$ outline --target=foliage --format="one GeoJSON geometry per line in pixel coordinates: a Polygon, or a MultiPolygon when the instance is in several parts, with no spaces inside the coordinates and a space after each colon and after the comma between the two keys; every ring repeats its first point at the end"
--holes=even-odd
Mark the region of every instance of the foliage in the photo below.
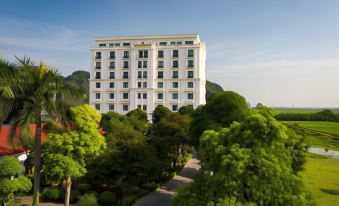
{"type": "Polygon", "coordinates": [[[74,203],[78,201],[80,196],[81,196],[81,194],[79,190],[72,189],[70,193],[70,203],[74,203]]]}
{"type": "Polygon", "coordinates": [[[221,86],[215,83],[208,81],[206,81],[206,98],[207,102],[209,99],[212,95],[213,94],[219,92],[223,92],[224,90],[221,86]]]}
{"type": "Polygon", "coordinates": [[[79,200],[77,204],[75,205],[82,206],[99,206],[97,202],[97,197],[93,194],[86,194],[84,195],[79,197],[79,200]]]}
{"type": "Polygon", "coordinates": [[[288,130],[265,110],[259,110],[246,116],[242,122],[234,122],[229,128],[225,128],[218,131],[209,130],[204,132],[200,140],[200,145],[199,156],[204,164],[204,169],[207,174],[200,174],[195,177],[193,183],[182,188],[178,193],[174,201],[175,205],[216,205],[222,199],[233,199],[237,204],[278,205],[306,205],[313,204],[310,196],[305,190],[298,172],[302,171],[306,156],[307,148],[300,137],[293,133],[289,133],[288,130]]]}
{"type": "Polygon", "coordinates": [[[54,201],[59,200],[63,198],[63,191],[59,189],[55,188],[51,188],[53,189],[49,189],[45,194],[46,199],[49,200],[54,201]]]}
{"type": "Polygon", "coordinates": [[[276,119],[283,121],[328,121],[339,122],[339,114],[337,114],[330,110],[324,110],[314,113],[278,113],[280,114],[276,115],[276,119]]]}
{"type": "Polygon", "coordinates": [[[113,205],[116,201],[115,194],[112,192],[106,191],[102,193],[99,196],[99,202],[102,204],[107,205],[105,204],[113,205]]]}
{"type": "Polygon", "coordinates": [[[188,106],[183,106],[179,108],[179,111],[178,109],[179,114],[184,115],[192,115],[194,111],[194,110],[193,106],[187,105],[188,106]]]}
{"type": "Polygon", "coordinates": [[[234,92],[230,91],[226,91],[219,93],[215,93],[209,100],[205,106],[198,107],[192,115],[192,121],[190,127],[190,132],[191,142],[197,149],[199,146],[199,140],[201,135],[205,130],[212,129],[216,130],[220,129],[224,127],[228,127],[233,121],[240,121],[247,114],[248,110],[247,104],[245,98],[234,92]]]}
{"type": "Polygon", "coordinates": [[[17,192],[29,192],[32,186],[31,180],[26,177],[22,176],[17,178],[13,177],[16,176],[22,171],[22,168],[18,160],[14,157],[5,157],[1,159],[0,160],[0,193],[2,197],[3,204],[7,204],[10,200],[14,198],[14,193],[17,192]]]}
{"type": "Polygon", "coordinates": [[[147,133],[148,131],[148,126],[147,113],[140,109],[136,109],[127,113],[126,116],[127,116],[130,123],[133,128],[143,133],[147,133]]]}
{"type": "Polygon", "coordinates": [[[88,102],[89,90],[89,83],[90,73],[86,71],[79,70],[72,73],[72,74],[64,78],[65,83],[69,84],[83,91],[84,94],[86,94],[86,98],[85,101],[88,102]]]}
{"type": "Polygon", "coordinates": [[[152,121],[155,125],[156,124],[163,118],[169,115],[171,112],[167,107],[160,105],[158,106],[157,106],[153,112],[152,117],[152,121]]]}

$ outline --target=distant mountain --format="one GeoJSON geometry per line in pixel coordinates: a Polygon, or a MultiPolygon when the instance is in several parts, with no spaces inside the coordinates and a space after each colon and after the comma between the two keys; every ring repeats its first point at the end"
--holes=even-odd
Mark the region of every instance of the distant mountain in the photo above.
{"type": "Polygon", "coordinates": [[[207,80],[206,83],[206,100],[208,100],[210,96],[214,93],[221,92],[225,91],[224,90],[221,86],[215,83],[211,82],[207,80]]]}
{"type": "MultiPolygon", "coordinates": [[[[87,97],[89,97],[89,83],[88,79],[90,78],[90,73],[86,71],[79,70],[74,72],[70,75],[66,77],[65,76],[65,81],[68,83],[76,85],[82,89],[87,95],[87,97]]],[[[221,92],[225,90],[219,85],[215,83],[208,81],[206,81],[206,101],[213,93],[220,92],[221,92]]],[[[88,99],[86,100],[88,103],[88,99]]]]}
{"type": "Polygon", "coordinates": [[[66,77],[65,78],[65,82],[71,84],[72,84],[77,86],[84,91],[87,96],[86,101],[87,102],[88,102],[89,94],[89,83],[90,73],[86,71],[79,70],[74,72],[70,75],[66,77]]]}

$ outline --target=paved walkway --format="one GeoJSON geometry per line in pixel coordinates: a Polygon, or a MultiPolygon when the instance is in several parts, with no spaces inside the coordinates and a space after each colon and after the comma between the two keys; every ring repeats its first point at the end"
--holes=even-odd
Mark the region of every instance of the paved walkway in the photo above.
{"type": "Polygon", "coordinates": [[[172,197],[175,195],[176,190],[184,184],[192,182],[192,178],[194,174],[198,173],[200,168],[199,160],[195,158],[195,154],[188,162],[185,166],[179,173],[178,175],[174,176],[174,178],[155,191],[148,195],[136,201],[137,202],[133,205],[136,206],[170,206],[172,197]]]}

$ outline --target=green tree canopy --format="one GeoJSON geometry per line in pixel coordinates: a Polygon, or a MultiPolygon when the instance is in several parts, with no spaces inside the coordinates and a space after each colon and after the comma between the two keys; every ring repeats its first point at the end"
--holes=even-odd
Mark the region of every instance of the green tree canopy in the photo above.
{"type": "Polygon", "coordinates": [[[229,128],[225,128],[219,131],[208,130],[204,132],[200,140],[199,156],[204,164],[204,169],[208,174],[201,174],[194,178],[193,183],[181,189],[174,201],[175,205],[216,205],[220,201],[233,199],[236,204],[267,205],[273,206],[286,205],[308,205],[313,204],[308,192],[305,191],[301,178],[297,173],[302,170],[305,161],[307,149],[301,138],[292,133],[288,132],[286,127],[273,118],[267,110],[258,111],[246,116],[242,122],[234,122],[229,128]]]}

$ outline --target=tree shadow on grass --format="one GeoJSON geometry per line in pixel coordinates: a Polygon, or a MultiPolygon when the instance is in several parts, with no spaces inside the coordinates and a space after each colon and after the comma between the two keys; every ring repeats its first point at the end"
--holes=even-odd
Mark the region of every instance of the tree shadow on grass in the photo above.
{"type": "Polygon", "coordinates": [[[339,195],[339,190],[335,189],[328,189],[320,188],[320,191],[324,192],[331,195],[339,195]]]}

